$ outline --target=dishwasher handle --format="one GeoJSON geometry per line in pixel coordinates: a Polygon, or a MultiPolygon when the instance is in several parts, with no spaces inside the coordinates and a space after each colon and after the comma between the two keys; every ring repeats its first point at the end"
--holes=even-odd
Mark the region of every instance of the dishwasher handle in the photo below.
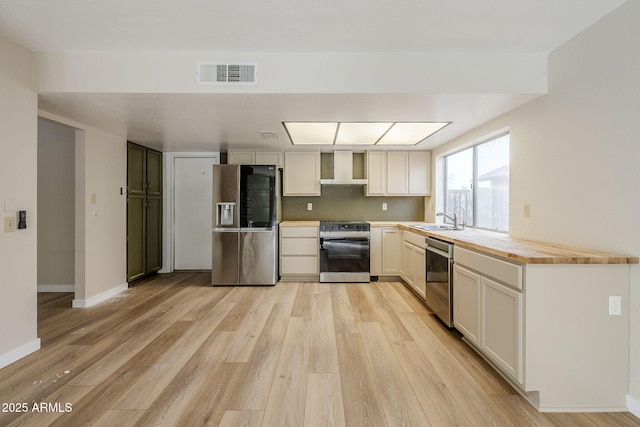
{"type": "Polygon", "coordinates": [[[425,240],[425,249],[433,252],[445,257],[449,259],[453,258],[453,244],[443,241],[427,237],[425,240]]]}
{"type": "Polygon", "coordinates": [[[427,245],[425,249],[427,251],[429,251],[437,254],[447,259],[451,259],[452,257],[446,252],[440,250],[431,246],[427,245]]]}

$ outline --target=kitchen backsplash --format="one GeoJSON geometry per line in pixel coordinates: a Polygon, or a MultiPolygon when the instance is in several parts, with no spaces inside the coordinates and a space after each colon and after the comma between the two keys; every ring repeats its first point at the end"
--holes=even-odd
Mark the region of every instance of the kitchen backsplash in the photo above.
{"type": "Polygon", "coordinates": [[[382,221],[387,220],[410,221],[423,221],[425,204],[424,197],[365,197],[363,185],[322,185],[322,196],[296,197],[282,197],[282,220],[359,220],[382,221]],[[307,203],[312,203],[313,210],[307,210],[307,203]],[[382,210],[382,203],[387,203],[387,211],[382,210]]]}

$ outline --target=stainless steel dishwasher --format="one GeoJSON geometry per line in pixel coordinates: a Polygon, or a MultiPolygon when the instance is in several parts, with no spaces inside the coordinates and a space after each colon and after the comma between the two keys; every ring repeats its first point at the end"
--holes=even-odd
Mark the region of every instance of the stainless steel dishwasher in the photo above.
{"type": "Polygon", "coordinates": [[[426,262],[426,290],[425,303],[449,328],[453,327],[453,291],[452,287],[453,267],[453,244],[445,241],[429,237],[425,238],[426,262]]]}

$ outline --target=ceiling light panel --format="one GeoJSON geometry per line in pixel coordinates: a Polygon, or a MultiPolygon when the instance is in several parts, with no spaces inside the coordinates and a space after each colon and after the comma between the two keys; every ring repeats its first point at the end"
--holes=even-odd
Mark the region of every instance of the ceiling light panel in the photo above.
{"type": "Polygon", "coordinates": [[[293,145],[333,145],[338,124],[334,122],[285,122],[284,125],[288,133],[293,145]]]}
{"type": "Polygon", "coordinates": [[[418,123],[400,122],[395,124],[380,140],[377,145],[415,145],[449,124],[448,122],[428,122],[418,123]]]}
{"type": "Polygon", "coordinates": [[[340,123],[335,142],[336,145],[374,145],[380,138],[394,123],[374,123],[370,122],[358,123],[350,122],[348,123],[340,123]]]}

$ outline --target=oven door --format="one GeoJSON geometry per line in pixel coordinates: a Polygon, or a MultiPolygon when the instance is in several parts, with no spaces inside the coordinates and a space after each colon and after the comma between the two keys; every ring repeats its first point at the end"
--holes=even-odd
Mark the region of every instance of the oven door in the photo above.
{"type": "Polygon", "coordinates": [[[337,235],[338,236],[325,236],[320,238],[320,282],[369,282],[370,278],[370,255],[369,236],[355,237],[345,237],[337,235]]]}
{"type": "Polygon", "coordinates": [[[434,313],[449,327],[453,327],[452,308],[452,277],[451,260],[445,252],[427,245],[426,250],[426,291],[425,302],[434,313]]]}

